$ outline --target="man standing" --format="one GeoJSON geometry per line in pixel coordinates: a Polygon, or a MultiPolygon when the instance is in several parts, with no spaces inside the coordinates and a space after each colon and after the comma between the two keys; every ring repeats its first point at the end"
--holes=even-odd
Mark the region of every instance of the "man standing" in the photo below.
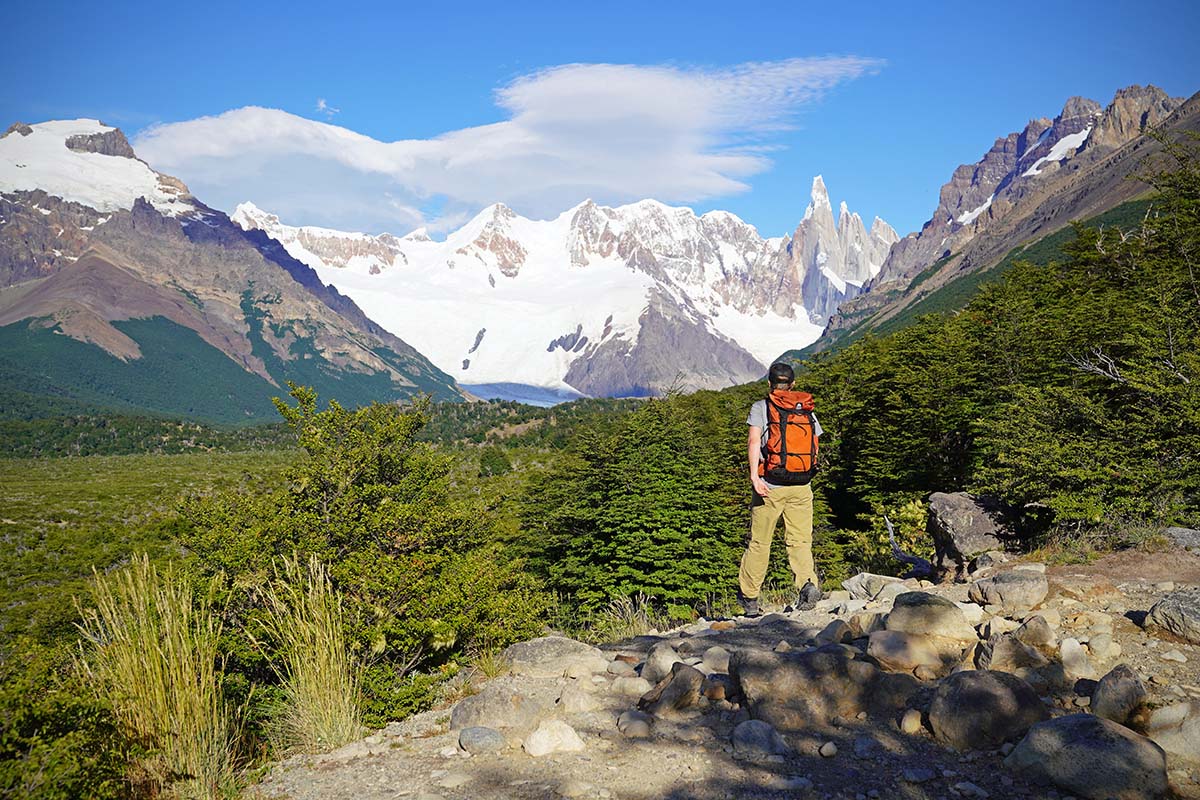
{"type": "Polygon", "coordinates": [[[748,617],[759,615],[758,598],[767,570],[774,531],[782,515],[785,527],[784,538],[790,567],[799,593],[794,606],[800,610],[812,609],[821,596],[812,555],[813,495],[810,483],[817,468],[818,440],[823,431],[813,412],[813,400],[811,394],[793,390],[794,374],[792,367],[785,363],[774,363],[769,370],[770,395],[752,405],[747,422],[749,426],[747,446],[750,479],[754,491],[752,500],[750,542],[741,560],[739,576],[739,600],[748,617]]]}

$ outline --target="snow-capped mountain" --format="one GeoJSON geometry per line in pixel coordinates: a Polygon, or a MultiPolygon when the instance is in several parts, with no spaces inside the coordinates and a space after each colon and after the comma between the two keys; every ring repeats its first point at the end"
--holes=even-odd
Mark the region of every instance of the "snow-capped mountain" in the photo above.
{"type": "Polygon", "coordinates": [[[138,409],[233,421],[275,417],[270,396],[284,393],[289,379],[351,404],[430,393],[445,399],[464,399],[455,382],[405,343],[368,319],[354,303],[319,281],[314,272],[259,232],[247,232],[191,195],[183,182],[157,172],[139,159],[121,132],[92,119],[12,125],[0,138],[0,290],[0,389],[35,398],[48,395],[89,408],[138,409]]]}
{"type": "Polygon", "coordinates": [[[505,395],[496,383],[597,396],[640,395],[678,388],[718,387],[756,379],[779,352],[812,342],[839,303],[855,294],[880,268],[897,234],[878,218],[869,229],[843,205],[836,223],[823,180],[815,178],[808,209],[792,237],[764,238],[737,216],[720,210],[703,214],[647,200],[613,209],[587,201],[548,221],[530,220],[497,203],[439,242],[420,230],[399,238],[290,226],[249,203],[241,204],[231,218],[246,230],[261,230],[351,298],[372,318],[413,345],[467,387],[488,395],[505,395]]]}

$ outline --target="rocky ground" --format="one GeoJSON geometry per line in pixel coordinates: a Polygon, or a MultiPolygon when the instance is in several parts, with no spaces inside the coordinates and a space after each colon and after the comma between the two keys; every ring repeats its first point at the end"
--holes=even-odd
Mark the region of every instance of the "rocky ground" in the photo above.
{"type": "Polygon", "coordinates": [[[508,674],[478,683],[479,692],[446,709],[426,712],[329,754],[296,756],[276,765],[250,793],[258,798],[412,798],[422,800],[473,798],[1101,798],[1200,797],[1200,548],[1179,546],[1166,553],[1125,552],[1086,566],[1054,567],[1004,560],[998,553],[975,560],[969,582],[942,585],[860,574],[813,610],[696,623],[674,631],[595,648],[560,637],[547,637],[508,648],[508,674]]]}

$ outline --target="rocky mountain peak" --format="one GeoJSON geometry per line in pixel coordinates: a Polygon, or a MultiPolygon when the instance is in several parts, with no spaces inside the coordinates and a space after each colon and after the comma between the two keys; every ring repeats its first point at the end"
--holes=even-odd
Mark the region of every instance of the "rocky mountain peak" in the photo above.
{"type": "Polygon", "coordinates": [[[1184,102],[1182,98],[1172,98],[1160,88],[1152,85],[1145,86],[1135,85],[1117,91],[1111,103],[1101,112],[1089,145],[1100,147],[1118,147],[1162,121],[1184,102]]]}
{"type": "Polygon", "coordinates": [[[104,130],[88,133],[69,136],[65,142],[67,148],[79,152],[88,152],[137,160],[136,154],[121,130],[116,128],[110,128],[104,130]]]}
{"type": "Polygon", "coordinates": [[[19,121],[14,123],[2,134],[0,134],[0,139],[3,139],[11,134],[16,133],[22,136],[28,136],[32,134],[33,130],[31,126],[25,123],[19,121]]]}
{"type": "Polygon", "coordinates": [[[1066,101],[1062,111],[1056,119],[1056,123],[1064,120],[1080,118],[1088,118],[1097,114],[1102,110],[1102,106],[1097,102],[1088,98],[1077,96],[1073,96],[1066,101]]]}

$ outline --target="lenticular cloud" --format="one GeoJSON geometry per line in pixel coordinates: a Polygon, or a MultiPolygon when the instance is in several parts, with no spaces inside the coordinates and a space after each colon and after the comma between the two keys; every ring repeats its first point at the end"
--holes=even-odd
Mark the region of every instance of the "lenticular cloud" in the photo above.
{"type": "Polygon", "coordinates": [[[492,124],[452,131],[430,139],[382,142],[336,125],[308,119],[275,109],[247,107],[189,121],[156,125],[135,136],[136,150],[156,168],[179,176],[206,202],[227,208],[249,199],[293,222],[360,230],[402,230],[430,222],[421,209],[437,208],[433,229],[485,204],[500,201],[529,216],[548,216],[589,197],[603,203],[621,203],[649,196],[670,202],[693,202],[746,190],[748,178],[768,168],[772,136],[787,127],[797,110],[832,87],[878,68],[880,61],[856,57],[831,57],[744,64],[717,70],[605,64],[569,64],[526,75],[496,91],[496,103],[505,119],[492,124]]]}

